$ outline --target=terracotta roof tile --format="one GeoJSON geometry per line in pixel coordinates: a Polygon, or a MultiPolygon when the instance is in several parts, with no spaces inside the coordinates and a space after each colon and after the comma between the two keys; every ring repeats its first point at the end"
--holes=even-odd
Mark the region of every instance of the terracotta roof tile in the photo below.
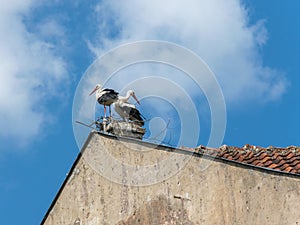
{"type": "Polygon", "coordinates": [[[252,164],[256,159],[253,154],[251,159],[250,157],[248,160],[245,160],[245,163],[250,164],[252,164]]]}
{"type": "Polygon", "coordinates": [[[288,173],[300,175],[300,147],[290,146],[285,148],[281,148],[270,146],[266,148],[258,147],[247,144],[242,148],[228,146],[224,145],[219,148],[212,148],[201,146],[197,147],[195,150],[204,155],[214,156],[219,158],[228,160],[233,161],[237,163],[248,164],[252,166],[274,170],[283,172],[288,173]]]}
{"type": "Polygon", "coordinates": [[[295,156],[294,155],[293,153],[289,151],[287,155],[284,157],[287,159],[291,159],[295,156]]]}
{"type": "Polygon", "coordinates": [[[300,163],[299,163],[293,167],[296,169],[300,174],[300,163]]]}
{"type": "Polygon", "coordinates": [[[285,169],[289,167],[289,165],[284,163],[282,166],[279,166],[280,170],[285,171],[285,169]]]}
{"type": "Polygon", "coordinates": [[[267,162],[267,161],[271,161],[271,160],[269,156],[264,157],[262,160],[261,158],[261,163],[263,163],[263,164],[267,162]]]}
{"type": "Polygon", "coordinates": [[[297,173],[297,170],[293,169],[292,170],[288,172],[295,174],[297,173]]]}
{"type": "Polygon", "coordinates": [[[279,166],[277,165],[279,164],[276,164],[273,163],[267,167],[273,169],[279,166]]]}
{"type": "Polygon", "coordinates": [[[281,161],[282,163],[283,158],[280,156],[276,157],[274,160],[273,158],[273,162],[279,164],[281,161]]]}
{"type": "Polygon", "coordinates": [[[294,167],[298,164],[300,164],[300,161],[295,159],[291,162],[287,161],[288,164],[289,162],[290,166],[294,167]]]}
{"type": "Polygon", "coordinates": [[[286,163],[287,162],[283,159],[279,162],[278,167],[283,167],[286,163]]]}
{"type": "Polygon", "coordinates": [[[253,157],[254,153],[251,151],[247,151],[246,155],[245,156],[245,160],[251,159],[253,157]]]}
{"type": "Polygon", "coordinates": [[[252,164],[257,166],[260,162],[260,160],[256,159],[252,164]]]}
{"type": "Polygon", "coordinates": [[[293,168],[289,166],[283,171],[288,172],[289,172],[293,170],[293,168]]]}
{"type": "Polygon", "coordinates": [[[264,163],[265,168],[266,167],[268,167],[273,163],[271,162],[273,161],[269,160],[268,161],[264,163]]]}

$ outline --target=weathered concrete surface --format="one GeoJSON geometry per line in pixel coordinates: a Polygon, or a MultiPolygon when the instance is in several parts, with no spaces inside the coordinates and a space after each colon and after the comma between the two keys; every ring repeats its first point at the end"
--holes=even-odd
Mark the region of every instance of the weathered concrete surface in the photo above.
{"type": "Polygon", "coordinates": [[[187,212],[181,204],[173,205],[167,200],[165,196],[158,196],[158,199],[152,200],[147,203],[139,208],[128,218],[118,223],[118,225],[127,225],[150,224],[170,224],[183,225],[181,224],[189,225],[193,225],[194,223],[188,219],[188,215],[187,212]]]}
{"type": "Polygon", "coordinates": [[[250,168],[235,166],[220,162],[187,155],[164,148],[154,149],[150,146],[128,141],[122,141],[98,135],[94,133],[86,147],[82,157],[77,164],[54,206],[43,224],[63,225],[122,224],[226,224],[248,224],[279,225],[300,224],[300,178],[277,175],[273,173],[257,171],[250,168]],[[135,168],[136,173],[149,164],[154,164],[154,167],[150,167],[148,175],[145,171],[145,177],[136,177],[137,184],[145,184],[147,176],[150,181],[153,174],[158,176],[157,183],[141,186],[131,186],[135,181],[131,176],[135,173],[130,169],[135,168]],[[171,172],[163,163],[174,154],[179,157],[172,159],[178,166],[181,157],[186,164],[174,175],[171,171],[175,169],[170,164],[171,172]],[[110,161],[109,156],[117,160],[121,164],[120,169],[110,161]],[[170,173],[164,176],[163,172],[170,173]],[[122,183],[117,183],[120,178],[122,183]],[[106,176],[112,174],[110,178],[106,176]]]}

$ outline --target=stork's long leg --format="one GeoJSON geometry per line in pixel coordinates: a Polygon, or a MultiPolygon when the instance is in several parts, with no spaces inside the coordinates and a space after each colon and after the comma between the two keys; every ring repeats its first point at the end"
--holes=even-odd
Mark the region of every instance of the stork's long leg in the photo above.
{"type": "Polygon", "coordinates": [[[104,118],[106,118],[106,105],[104,105],[104,118]]]}

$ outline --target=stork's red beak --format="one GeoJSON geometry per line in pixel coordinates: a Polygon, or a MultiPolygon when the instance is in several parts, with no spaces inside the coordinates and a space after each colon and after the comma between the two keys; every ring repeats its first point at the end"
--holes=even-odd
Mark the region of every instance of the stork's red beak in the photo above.
{"type": "Polygon", "coordinates": [[[140,106],[140,103],[135,94],[133,94],[133,97],[140,106]]]}
{"type": "Polygon", "coordinates": [[[97,89],[97,87],[95,87],[93,91],[89,94],[89,96],[93,94],[97,89]]]}

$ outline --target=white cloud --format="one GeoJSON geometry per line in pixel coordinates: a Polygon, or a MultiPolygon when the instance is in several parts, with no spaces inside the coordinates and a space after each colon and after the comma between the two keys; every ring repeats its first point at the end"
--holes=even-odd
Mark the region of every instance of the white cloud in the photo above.
{"type": "MultiPolygon", "coordinates": [[[[0,133],[0,138],[18,137],[19,142],[26,142],[39,133],[43,124],[47,123],[49,115],[45,110],[45,106],[48,100],[57,95],[57,91],[62,81],[67,81],[67,76],[66,65],[64,61],[61,57],[57,56],[55,46],[40,39],[40,35],[37,35],[29,31],[23,21],[26,16],[34,6],[34,1],[26,0],[28,1],[7,1],[2,4],[0,11],[0,32],[1,36],[0,49],[0,122],[1,126],[0,133]]],[[[57,24],[48,22],[47,27],[53,29],[48,31],[53,33],[62,32],[57,24]]]]}
{"type": "Polygon", "coordinates": [[[147,39],[154,39],[170,41],[180,44],[190,49],[195,52],[206,61],[215,74],[222,87],[227,103],[244,101],[251,99],[263,99],[266,101],[275,100],[281,97],[286,89],[287,83],[283,76],[275,69],[269,68],[264,65],[260,52],[263,45],[267,42],[268,34],[264,20],[257,21],[255,24],[249,24],[249,16],[245,7],[239,0],[214,0],[208,1],[191,0],[181,1],[167,0],[163,1],[157,0],[146,1],[132,0],[124,1],[109,0],[105,1],[101,1],[95,11],[98,17],[98,23],[99,29],[98,38],[94,45],[89,48],[98,55],[102,54],[107,50],[120,44],[131,41],[147,39]]]}
{"type": "Polygon", "coordinates": [[[40,35],[45,38],[49,38],[53,37],[58,38],[64,37],[65,33],[64,27],[61,26],[56,20],[52,18],[49,18],[44,21],[44,22],[39,25],[38,30],[39,35],[40,35]]]}

